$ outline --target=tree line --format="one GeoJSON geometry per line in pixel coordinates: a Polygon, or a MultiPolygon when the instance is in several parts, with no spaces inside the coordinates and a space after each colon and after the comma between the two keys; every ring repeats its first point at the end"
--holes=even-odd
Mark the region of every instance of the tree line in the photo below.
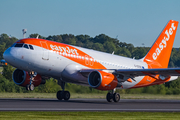
{"type": "MultiPolygon", "coordinates": [[[[28,36],[30,37],[28,38],[35,38],[39,35],[39,38],[45,39],[49,40],[63,43],[87,48],[96,50],[104,52],[110,53],[114,52],[114,54],[127,57],[138,59],[143,58],[146,54],[149,51],[150,47],[135,47],[133,46],[135,45],[124,42],[122,42],[116,38],[112,38],[104,34],[101,34],[94,37],[90,37],[89,35],[79,35],[75,36],[71,34],[53,35],[52,37],[51,35],[47,37],[42,36],[38,34],[32,34],[28,36]]],[[[180,94],[180,79],[174,81],[159,85],[151,86],[143,88],[132,89],[124,90],[119,90],[120,93],[142,93],[163,94],[180,94]]],[[[2,76],[0,73],[0,92],[29,92],[25,90],[25,88],[15,85],[15,84],[12,80],[12,72],[16,69],[9,65],[5,66],[3,66],[3,72],[2,76]]],[[[48,82],[44,85],[41,85],[35,88],[35,90],[30,92],[55,92],[56,92],[61,89],[59,85],[57,85],[57,80],[56,80],[52,78],[46,81],[48,82]]],[[[11,46],[14,42],[18,40],[18,39],[14,37],[10,37],[6,34],[1,34],[0,37],[0,59],[3,59],[3,54],[6,49],[11,46]]],[[[70,92],[83,93],[93,93],[91,92],[100,93],[104,91],[99,91],[92,88],[68,83],[67,85],[66,83],[66,90],[67,88],[70,92]]],[[[172,50],[171,57],[169,63],[169,67],[176,67],[180,66],[180,52],[178,48],[173,48],[172,50]]]]}

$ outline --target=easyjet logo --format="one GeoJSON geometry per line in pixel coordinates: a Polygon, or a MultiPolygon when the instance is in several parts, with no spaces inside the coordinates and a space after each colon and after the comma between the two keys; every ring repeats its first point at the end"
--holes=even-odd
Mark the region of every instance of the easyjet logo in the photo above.
{"type": "Polygon", "coordinates": [[[170,38],[170,37],[173,33],[173,32],[176,28],[174,25],[174,23],[172,23],[170,28],[169,29],[165,31],[165,35],[167,36],[164,36],[164,37],[160,43],[159,44],[157,49],[156,47],[156,49],[152,56],[155,61],[157,58],[160,54],[163,49],[167,47],[167,42],[170,38]]]}
{"type": "Polygon", "coordinates": [[[72,49],[68,47],[69,46],[64,47],[53,45],[51,44],[50,46],[52,50],[58,51],[60,53],[64,54],[68,54],[79,55],[79,54],[76,49],[72,49]]]}

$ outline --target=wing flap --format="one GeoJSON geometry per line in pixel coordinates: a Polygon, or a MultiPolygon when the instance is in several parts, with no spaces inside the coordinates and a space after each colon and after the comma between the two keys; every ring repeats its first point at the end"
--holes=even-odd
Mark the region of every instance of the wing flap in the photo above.
{"type": "Polygon", "coordinates": [[[150,75],[148,76],[156,75],[171,76],[180,76],[180,68],[164,68],[162,69],[121,69],[115,70],[115,73],[123,74],[128,75],[135,76],[133,77],[141,76],[150,75]]]}

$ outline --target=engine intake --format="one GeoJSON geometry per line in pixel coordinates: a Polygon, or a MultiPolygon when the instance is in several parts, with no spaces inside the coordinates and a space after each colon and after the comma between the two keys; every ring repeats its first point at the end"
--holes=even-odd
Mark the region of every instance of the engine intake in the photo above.
{"type": "MultiPolygon", "coordinates": [[[[13,77],[12,75],[13,79],[13,80],[15,83],[16,84],[20,86],[26,87],[26,84],[27,86],[30,82],[30,77],[28,73],[28,72],[18,69],[16,69],[13,73],[13,77]]],[[[40,84],[44,83],[44,82],[39,74],[37,74],[33,81],[33,83],[35,87],[40,85],[40,84]]]]}
{"type": "Polygon", "coordinates": [[[101,82],[102,79],[100,73],[98,71],[94,71],[90,73],[89,76],[88,81],[91,86],[91,87],[96,88],[100,86],[98,85],[100,85],[102,81],[101,82]]]}
{"type": "Polygon", "coordinates": [[[26,72],[18,69],[16,69],[13,73],[13,81],[18,85],[20,85],[24,83],[26,76],[26,72]]]}
{"type": "Polygon", "coordinates": [[[90,86],[96,89],[103,90],[112,90],[112,89],[116,88],[116,87],[118,83],[116,76],[110,73],[105,72],[103,71],[97,70],[99,71],[94,71],[89,74],[88,78],[88,82],[90,86]]]}

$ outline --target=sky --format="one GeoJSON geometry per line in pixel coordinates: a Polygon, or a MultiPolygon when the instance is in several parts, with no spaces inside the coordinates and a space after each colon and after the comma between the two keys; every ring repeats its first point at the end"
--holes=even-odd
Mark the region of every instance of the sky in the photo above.
{"type": "MultiPolygon", "coordinates": [[[[172,20],[180,21],[180,0],[0,0],[0,34],[4,33],[10,35],[19,39],[23,38],[22,29],[27,29],[26,38],[31,34],[37,33],[45,37],[52,35],[70,34],[77,35],[88,35],[94,37],[100,34],[105,34],[112,38],[117,38],[119,41],[133,44],[135,46],[142,46],[151,47],[154,42],[158,36],[169,20],[174,19],[172,20]]],[[[178,28],[174,44],[174,47],[179,48],[180,46],[180,28],[178,28]]]]}

